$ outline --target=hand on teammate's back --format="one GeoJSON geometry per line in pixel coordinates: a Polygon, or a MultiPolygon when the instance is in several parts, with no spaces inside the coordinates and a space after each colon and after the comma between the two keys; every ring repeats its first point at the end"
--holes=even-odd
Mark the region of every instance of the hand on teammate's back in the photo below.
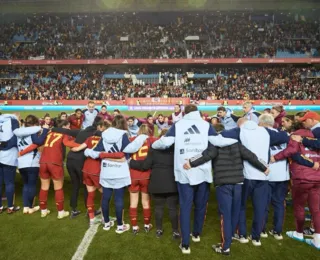
{"type": "Polygon", "coordinates": [[[184,169],[187,170],[191,169],[190,161],[187,159],[186,158],[186,162],[183,166],[184,169]]]}

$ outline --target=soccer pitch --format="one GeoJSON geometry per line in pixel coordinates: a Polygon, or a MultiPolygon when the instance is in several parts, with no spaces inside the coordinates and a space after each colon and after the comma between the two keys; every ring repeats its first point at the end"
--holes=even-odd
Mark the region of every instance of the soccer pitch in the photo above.
{"type": "MultiPolygon", "coordinates": [[[[0,259],[44,259],[48,260],[67,259],[72,259],[88,228],[88,220],[85,216],[86,211],[81,191],[79,198],[79,209],[83,213],[75,219],[68,219],[58,220],[54,199],[53,189],[51,187],[49,195],[48,207],[52,213],[45,219],[40,218],[40,212],[32,215],[23,215],[21,210],[11,216],[4,213],[0,215],[1,230],[0,235],[0,259]]],[[[190,243],[191,255],[182,255],[178,247],[180,242],[171,239],[171,230],[167,210],[164,216],[164,235],[161,239],[156,238],[154,229],[148,234],[142,231],[136,236],[129,232],[119,235],[115,233],[113,228],[109,231],[104,231],[100,226],[88,250],[85,259],[109,259],[113,260],[132,259],[154,260],[163,259],[222,259],[226,257],[218,255],[211,250],[211,245],[220,242],[220,223],[215,195],[215,190],[212,186],[203,232],[200,243],[190,243]]],[[[292,240],[285,235],[285,231],[295,229],[292,206],[287,207],[284,228],[284,240],[278,241],[271,237],[265,239],[261,238],[262,247],[254,247],[251,243],[247,244],[233,243],[231,249],[231,259],[303,259],[320,259],[320,252],[306,244],[292,240]]],[[[70,210],[69,203],[71,189],[69,174],[65,170],[65,209],[70,210]]],[[[16,191],[15,204],[22,207],[22,182],[19,174],[16,176],[16,191]]],[[[20,118],[25,118],[29,113],[40,117],[44,117],[45,111],[23,111],[20,118]]],[[[248,230],[249,235],[252,221],[252,207],[249,201],[247,210],[248,230]]],[[[126,195],[124,218],[125,222],[129,222],[128,210],[129,206],[129,196],[128,191],[126,195]]],[[[124,114],[139,117],[145,117],[149,112],[124,112],[124,114]]],[[[141,209],[139,215],[139,226],[144,226],[141,209]]],[[[270,213],[268,228],[272,229],[272,212],[270,213]]],[[[169,116],[170,111],[159,111],[155,114],[162,113],[169,116]]],[[[58,112],[49,112],[52,117],[57,116],[58,112]]],[[[111,206],[111,212],[114,216],[113,200],[111,206]]],[[[217,111],[206,111],[211,116],[217,111]]],[[[97,196],[96,206],[99,202],[99,196],[97,196]]],[[[299,111],[290,111],[290,115],[299,111]]],[[[156,111],[149,111],[152,115],[156,111]]]]}

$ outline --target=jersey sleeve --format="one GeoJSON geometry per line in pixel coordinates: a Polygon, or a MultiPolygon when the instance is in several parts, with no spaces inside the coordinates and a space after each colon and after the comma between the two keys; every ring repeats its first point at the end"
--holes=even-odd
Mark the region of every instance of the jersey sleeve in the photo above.
{"type": "Polygon", "coordinates": [[[75,143],[73,139],[70,139],[70,137],[66,135],[64,135],[63,138],[63,144],[67,147],[74,148],[72,147],[77,147],[81,144],[75,143]]]}
{"type": "Polygon", "coordinates": [[[41,128],[40,126],[33,126],[31,127],[23,127],[15,129],[13,132],[17,137],[24,137],[32,135],[37,133],[40,132],[41,128]]]}
{"type": "Polygon", "coordinates": [[[306,137],[302,139],[302,144],[306,147],[316,149],[320,149],[320,138],[316,139],[318,138],[308,138],[306,137]]]}
{"type": "Polygon", "coordinates": [[[49,131],[48,129],[43,129],[42,133],[40,134],[42,135],[39,135],[35,134],[31,135],[32,143],[40,146],[43,145],[46,139],[47,135],[49,131]]]}
{"type": "Polygon", "coordinates": [[[32,144],[28,146],[28,147],[21,151],[19,153],[20,156],[24,156],[23,155],[28,153],[38,148],[39,146],[36,144],[32,144]]]}
{"type": "Polygon", "coordinates": [[[127,145],[123,151],[124,153],[128,153],[132,154],[137,152],[143,145],[146,140],[147,140],[148,136],[146,135],[139,135],[139,136],[135,138],[132,142],[127,145]]]}

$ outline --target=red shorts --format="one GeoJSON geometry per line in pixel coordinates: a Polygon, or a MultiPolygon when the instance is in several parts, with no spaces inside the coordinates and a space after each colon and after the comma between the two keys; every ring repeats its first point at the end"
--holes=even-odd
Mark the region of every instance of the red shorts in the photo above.
{"type": "Polygon", "coordinates": [[[129,192],[139,192],[139,191],[144,193],[148,193],[148,187],[150,180],[148,179],[144,179],[142,180],[132,180],[132,182],[130,186],[129,187],[129,192]]]}
{"type": "Polygon", "coordinates": [[[101,186],[99,182],[99,175],[95,175],[84,172],[83,173],[83,184],[87,185],[88,186],[93,186],[97,188],[98,189],[102,188],[101,187],[101,186]]]}
{"type": "Polygon", "coordinates": [[[39,174],[41,179],[47,179],[60,180],[64,178],[64,171],[63,166],[59,166],[59,165],[43,163],[44,164],[40,164],[39,174]]]}

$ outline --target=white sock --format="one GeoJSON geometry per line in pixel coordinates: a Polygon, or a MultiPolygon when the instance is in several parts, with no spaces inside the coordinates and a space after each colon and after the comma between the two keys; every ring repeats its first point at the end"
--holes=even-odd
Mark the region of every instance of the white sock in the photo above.
{"type": "Polygon", "coordinates": [[[145,224],[144,227],[149,228],[151,226],[149,224],[145,224]]]}
{"type": "Polygon", "coordinates": [[[47,213],[47,209],[43,209],[45,210],[41,210],[41,213],[47,213]]]}
{"type": "Polygon", "coordinates": [[[140,228],[137,226],[133,226],[133,228],[132,226],[133,230],[138,230],[140,228]]]}
{"type": "Polygon", "coordinates": [[[310,227],[310,230],[313,232],[315,232],[315,229],[310,227]]]}

